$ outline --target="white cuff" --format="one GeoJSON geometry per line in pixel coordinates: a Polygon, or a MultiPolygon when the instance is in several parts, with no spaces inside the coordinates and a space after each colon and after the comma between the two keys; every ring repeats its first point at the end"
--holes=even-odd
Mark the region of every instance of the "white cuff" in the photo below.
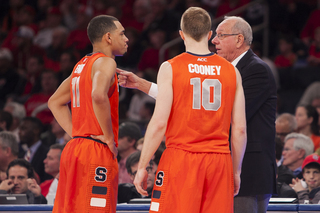
{"type": "Polygon", "coordinates": [[[155,99],[156,99],[158,92],[158,88],[157,84],[153,83],[152,83],[148,93],[149,96],[155,99]]]}

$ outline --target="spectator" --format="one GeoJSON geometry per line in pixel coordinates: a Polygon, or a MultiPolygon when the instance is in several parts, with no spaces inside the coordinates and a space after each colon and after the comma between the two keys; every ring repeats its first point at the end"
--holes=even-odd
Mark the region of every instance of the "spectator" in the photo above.
{"type": "Polygon", "coordinates": [[[9,131],[11,127],[13,121],[13,117],[12,117],[11,113],[10,113],[6,111],[0,110],[0,128],[5,131],[9,131]]]}
{"type": "Polygon", "coordinates": [[[44,49],[45,49],[50,46],[52,42],[53,34],[55,28],[62,27],[62,15],[58,7],[50,7],[47,12],[47,14],[46,18],[44,22],[43,28],[38,31],[33,40],[33,43],[44,49]]]}
{"type": "Polygon", "coordinates": [[[134,3],[132,10],[134,18],[135,19],[129,19],[125,17],[124,16],[122,20],[124,20],[123,24],[125,28],[131,27],[135,29],[139,32],[141,33],[143,30],[147,29],[149,24],[150,24],[150,21],[148,21],[148,17],[150,17],[151,8],[151,4],[149,0],[135,0],[134,3]]]}
{"type": "Polygon", "coordinates": [[[16,48],[16,44],[17,40],[15,39],[16,35],[20,30],[21,32],[21,27],[26,27],[32,31],[34,36],[34,34],[38,31],[38,26],[34,23],[35,9],[28,5],[21,5],[23,6],[19,6],[19,7],[14,15],[13,25],[11,29],[8,33],[7,36],[3,42],[2,46],[8,48],[12,51],[16,48]]]}
{"type": "Polygon", "coordinates": [[[7,102],[4,108],[4,111],[10,112],[13,118],[13,121],[11,126],[10,131],[11,132],[16,136],[17,141],[19,141],[19,138],[18,134],[19,130],[19,126],[23,118],[25,118],[26,114],[26,111],[23,105],[16,102],[7,102]]]}
{"type": "MultiPolygon", "coordinates": [[[[129,202],[131,199],[136,198],[142,198],[142,197],[137,191],[133,184],[129,183],[125,183],[123,184],[119,184],[118,201],[118,203],[129,202]]],[[[139,160],[140,159],[141,151],[137,151],[133,153],[127,158],[126,164],[126,168],[128,173],[133,181],[137,172],[139,160]]],[[[156,170],[153,170],[153,166],[154,162],[151,160],[149,165],[146,169],[148,173],[147,184],[147,189],[148,194],[147,198],[150,198],[151,196],[154,182],[156,170]]]]}
{"type": "Polygon", "coordinates": [[[3,181],[0,185],[0,194],[7,194],[11,193],[16,194],[27,194],[28,204],[47,204],[46,198],[41,194],[41,190],[34,177],[33,169],[30,163],[23,159],[14,159],[8,166],[7,173],[8,179],[3,181]]]}
{"type": "Polygon", "coordinates": [[[319,66],[320,64],[320,26],[316,28],[314,33],[315,33],[313,42],[312,42],[310,47],[309,50],[309,55],[307,59],[309,65],[314,66],[319,66]]]}
{"type": "Polygon", "coordinates": [[[320,26],[320,22],[316,20],[320,20],[320,9],[315,9],[310,15],[310,16],[307,21],[304,27],[301,32],[301,38],[304,43],[308,46],[310,46],[311,42],[314,38],[315,33],[315,29],[320,26]]]}
{"type": "Polygon", "coordinates": [[[65,46],[67,41],[68,31],[65,27],[57,27],[52,30],[52,41],[50,45],[45,49],[46,53],[45,64],[45,68],[47,69],[51,69],[57,72],[61,69],[59,64],[61,55],[62,55],[65,50],[65,46]]]}
{"type": "MultiPolygon", "coordinates": [[[[276,137],[276,153],[277,169],[277,187],[279,187],[281,188],[283,183],[287,184],[286,189],[292,181],[292,178],[296,178],[295,177],[290,169],[289,170],[286,166],[282,165],[282,156],[284,144],[282,142],[279,137],[276,137]]],[[[277,192],[279,192],[278,190],[277,192]]]]}
{"type": "Polygon", "coordinates": [[[63,143],[64,145],[64,138],[65,132],[64,130],[56,120],[57,119],[53,119],[51,123],[51,128],[52,126],[51,130],[54,135],[56,139],[55,142],[62,145],[63,143]]]}
{"type": "Polygon", "coordinates": [[[82,5],[83,6],[80,6],[77,13],[76,24],[76,28],[71,31],[70,32],[67,39],[67,45],[66,43],[67,48],[71,48],[78,52],[79,52],[81,57],[85,55],[86,53],[91,51],[92,49],[90,41],[87,35],[87,26],[92,16],[92,11],[91,11],[86,7],[82,5]]]}
{"type": "Polygon", "coordinates": [[[26,70],[20,70],[20,74],[25,80],[24,84],[23,85],[23,91],[20,98],[19,96],[18,98],[19,102],[24,103],[32,94],[40,92],[41,88],[41,82],[40,78],[41,74],[44,69],[44,60],[42,56],[38,56],[34,55],[36,56],[30,56],[27,61],[27,63],[26,70]]]}
{"type": "MultiPolygon", "coordinates": [[[[158,72],[159,66],[159,53],[160,49],[164,44],[166,41],[166,33],[164,30],[156,28],[157,29],[149,30],[148,37],[149,43],[149,47],[147,47],[142,54],[140,60],[138,64],[138,70],[144,72],[148,70],[152,71],[156,73],[158,72]]],[[[167,60],[168,58],[168,51],[165,52],[165,58],[163,59],[167,60]]]]}
{"type": "Polygon", "coordinates": [[[276,120],[276,135],[280,138],[282,143],[284,144],[284,140],[287,135],[295,131],[297,127],[297,122],[295,116],[289,113],[283,113],[279,115],[276,120]]]}
{"type": "Polygon", "coordinates": [[[41,91],[38,93],[34,94],[28,98],[28,99],[25,103],[25,105],[27,116],[35,116],[41,120],[43,124],[47,126],[50,125],[51,121],[53,120],[53,116],[50,110],[46,107],[43,108],[44,110],[37,108],[44,104],[46,105],[48,100],[55,91],[57,88],[59,83],[57,75],[52,71],[48,70],[46,70],[42,72],[41,77],[41,91]]]}
{"type": "Polygon", "coordinates": [[[29,162],[30,162],[33,167],[35,171],[39,176],[40,180],[40,183],[44,181],[45,180],[51,179],[53,177],[50,175],[45,173],[44,168],[44,164],[43,162],[46,157],[47,151],[48,153],[48,148],[42,144],[42,142],[40,139],[40,134],[42,133],[43,125],[39,119],[32,117],[27,117],[22,120],[22,121],[19,128],[20,145],[26,144],[28,148],[29,149],[25,152],[19,153],[19,157],[25,159],[29,162]]]}
{"type": "Polygon", "coordinates": [[[143,146],[144,138],[143,137],[141,138],[136,142],[135,147],[136,149],[141,151],[143,146]]]}
{"type": "MultiPolygon", "coordinates": [[[[217,11],[215,15],[216,17],[220,17],[242,6],[250,2],[247,0],[229,0],[227,1],[222,1],[220,5],[218,6],[217,11]]],[[[242,16],[242,14],[238,14],[236,15],[242,16]]]]}
{"type": "Polygon", "coordinates": [[[297,59],[297,55],[293,51],[293,46],[294,42],[293,37],[288,35],[283,35],[285,36],[280,37],[278,41],[278,46],[280,54],[276,56],[274,62],[277,68],[282,68],[293,67],[297,59]]]}
{"type": "Polygon", "coordinates": [[[301,133],[309,137],[310,137],[314,144],[314,150],[317,150],[320,146],[320,138],[318,122],[319,115],[314,107],[310,105],[306,105],[308,106],[299,106],[296,108],[296,112],[297,130],[298,133],[301,133]]]}
{"type": "Polygon", "coordinates": [[[291,133],[286,136],[285,141],[284,148],[282,153],[283,157],[283,161],[282,165],[286,166],[287,168],[291,170],[291,171],[295,177],[302,178],[302,169],[301,167],[305,157],[313,153],[314,151],[314,146],[312,140],[308,137],[302,134],[298,133],[291,133]]]}
{"type": "Polygon", "coordinates": [[[72,72],[73,69],[77,62],[77,54],[72,51],[65,50],[61,55],[59,59],[59,65],[60,69],[58,73],[59,81],[60,82],[61,82],[67,78],[72,72]]]}
{"type": "Polygon", "coordinates": [[[13,58],[12,54],[10,50],[6,48],[0,48],[0,100],[0,108],[2,108],[7,100],[9,94],[19,95],[19,91],[17,90],[19,86],[19,80],[20,78],[18,74],[14,68],[13,62],[13,58]]]}
{"type": "Polygon", "coordinates": [[[316,154],[312,154],[308,156],[307,156],[303,162],[302,167],[302,172],[304,181],[297,178],[298,179],[293,179],[292,184],[289,185],[297,192],[297,193],[300,205],[301,204],[319,204],[320,200],[320,156],[316,154]]]}
{"type": "Polygon", "coordinates": [[[43,160],[44,164],[45,172],[50,175],[54,177],[53,179],[47,180],[40,184],[41,192],[43,196],[45,196],[48,201],[48,203],[53,204],[54,199],[55,197],[55,193],[57,189],[57,176],[59,173],[60,163],[60,159],[62,151],[63,151],[64,145],[56,144],[52,145],[51,145],[46,157],[44,161],[43,160]],[[49,193],[50,190],[50,195],[49,193]]]}
{"type": "Polygon", "coordinates": [[[10,162],[18,158],[19,148],[18,143],[13,133],[7,131],[4,131],[0,132],[0,171],[5,172],[7,171],[8,166],[10,162]]]}
{"type": "Polygon", "coordinates": [[[135,145],[138,140],[142,137],[141,135],[141,131],[138,125],[134,123],[130,122],[125,122],[121,124],[120,124],[119,128],[118,141],[118,149],[119,171],[119,184],[122,183],[133,183],[132,179],[131,178],[126,169],[126,161],[129,156],[136,151],[135,145]]]}
{"type": "Polygon", "coordinates": [[[141,91],[137,90],[134,90],[134,94],[135,93],[132,98],[129,105],[129,109],[127,113],[127,117],[129,120],[136,121],[142,121],[142,119],[140,113],[140,112],[146,102],[153,103],[155,102],[155,100],[146,94],[141,91]]]}
{"type": "Polygon", "coordinates": [[[150,23],[145,23],[146,26],[150,26],[145,30],[143,32],[142,39],[144,39],[148,35],[150,30],[159,29],[163,30],[166,34],[165,39],[166,37],[165,41],[168,41],[178,36],[179,22],[179,18],[176,12],[175,11],[171,11],[167,9],[167,4],[166,0],[150,0],[151,8],[151,12],[149,17],[145,19],[150,23]]]}
{"type": "Polygon", "coordinates": [[[34,45],[32,40],[35,34],[34,30],[31,28],[27,26],[21,26],[17,32],[15,33],[13,38],[12,39],[13,46],[12,48],[12,52],[14,60],[13,60],[15,65],[18,69],[22,69],[25,70],[28,59],[33,55],[43,56],[45,55],[45,51],[41,48],[35,45],[34,45]]]}
{"type": "Polygon", "coordinates": [[[316,108],[319,115],[318,124],[320,128],[320,82],[318,81],[309,85],[302,96],[300,100],[298,105],[311,105],[316,108]]]}

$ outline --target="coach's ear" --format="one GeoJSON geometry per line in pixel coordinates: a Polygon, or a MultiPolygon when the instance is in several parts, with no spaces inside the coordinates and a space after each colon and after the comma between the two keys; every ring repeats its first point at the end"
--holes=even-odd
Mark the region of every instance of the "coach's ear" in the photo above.
{"type": "Polygon", "coordinates": [[[179,30],[179,34],[182,39],[185,40],[184,34],[183,34],[182,30],[179,30]]]}

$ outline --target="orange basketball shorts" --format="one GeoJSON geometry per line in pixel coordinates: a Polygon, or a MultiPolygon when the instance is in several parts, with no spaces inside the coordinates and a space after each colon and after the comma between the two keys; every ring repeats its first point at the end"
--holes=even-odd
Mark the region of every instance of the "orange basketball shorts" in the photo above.
{"type": "Polygon", "coordinates": [[[118,184],[118,164],[116,159],[113,159],[113,156],[107,145],[89,139],[79,138],[75,138],[68,142],[62,153],[60,161],[60,173],[57,192],[56,195],[53,210],[54,213],[69,213],[78,212],[103,213],[115,213],[116,211],[118,184]]]}
{"type": "Polygon", "coordinates": [[[225,154],[215,153],[195,153],[173,148],[167,148],[162,155],[157,171],[153,190],[151,203],[149,212],[174,213],[233,213],[233,190],[234,186],[233,177],[233,171],[231,155],[229,153],[225,154]]]}

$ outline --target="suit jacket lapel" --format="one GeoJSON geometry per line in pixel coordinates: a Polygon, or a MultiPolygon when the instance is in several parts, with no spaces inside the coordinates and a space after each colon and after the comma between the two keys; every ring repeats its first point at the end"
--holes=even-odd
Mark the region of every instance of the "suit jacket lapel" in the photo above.
{"type": "Polygon", "coordinates": [[[245,55],[240,59],[236,66],[237,69],[241,72],[241,71],[245,66],[247,63],[248,59],[250,59],[254,54],[252,50],[250,48],[245,55]]]}

